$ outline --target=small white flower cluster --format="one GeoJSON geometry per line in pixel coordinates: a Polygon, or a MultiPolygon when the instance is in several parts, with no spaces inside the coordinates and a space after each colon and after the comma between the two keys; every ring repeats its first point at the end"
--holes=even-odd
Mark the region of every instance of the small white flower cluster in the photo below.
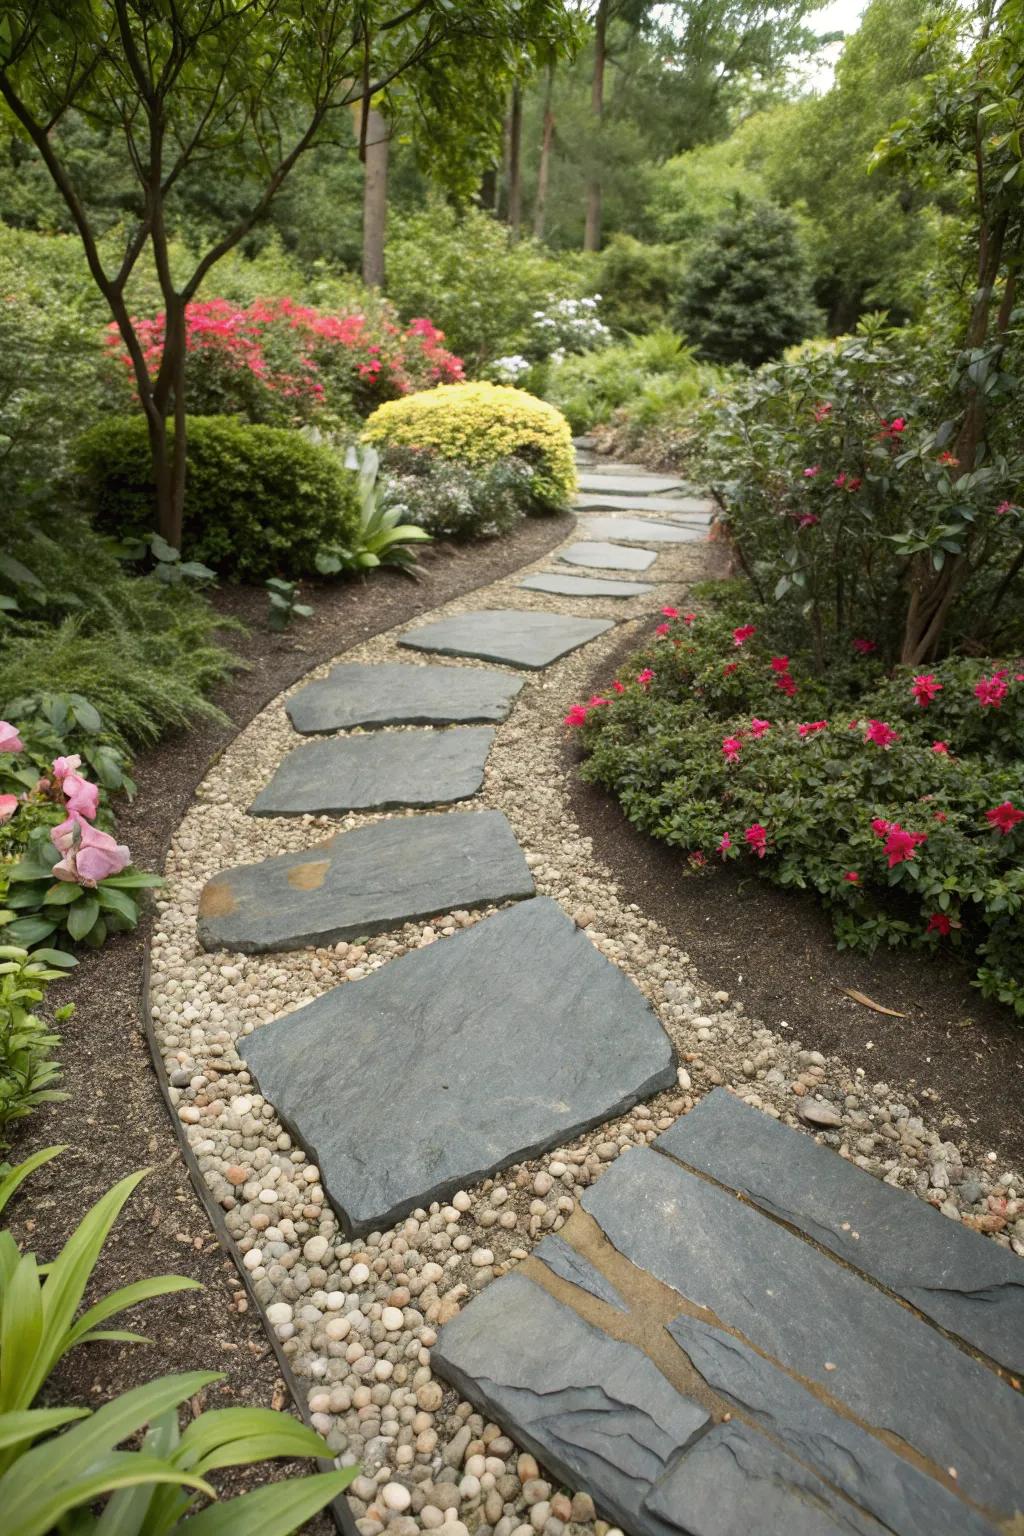
{"type": "Polygon", "coordinates": [[[496,358],[491,365],[491,369],[501,382],[514,382],[530,369],[531,365],[530,361],[519,353],[496,358]]]}
{"type": "Polygon", "coordinates": [[[533,343],[537,351],[557,362],[566,354],[594,350],[610,343],[612,339],[611,331],[597,316],[601,296],[597,294],[588,297],[552,299],[545,309],[533,311],[533,343]]]}

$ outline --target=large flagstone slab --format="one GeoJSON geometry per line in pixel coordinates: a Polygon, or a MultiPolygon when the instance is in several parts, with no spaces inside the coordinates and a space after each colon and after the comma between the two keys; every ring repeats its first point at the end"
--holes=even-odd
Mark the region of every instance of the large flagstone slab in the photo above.
{"type": "Polygon", "coordinates": [[[1024,1371],[1024,1264],[1010,1251],[940,1215],[911,1194],[890,1187],[802,1133],[788,1129],[722,1089],[713,1091],[658,1139],[657,1147],[740,1192],[760,1207],[793,1226],[886,1286],[943,1326],[1015,1371],[1024,1371]]]}
{"type": "Polygon", "coordinates": [[[648,594],[655,589],[651,584],[640,582],[624,582],[606,579],[578,576],[567,573],[533,573],[519,583],[521,588],[558,595],[623,599],[648,594]]]}
{"type": "Polygon", "coordinates": [[[263,1092],[318,1166],[325,1190],[347,1229],[357,1232],[386,1228],[412,1209],[439,1200],[507,1165],[568,1141],[589,1127],[613,1117],[675,1081],[673,1052],[666,1033],[643,996],[550,899],[539,898],[494,915],[459,934],[392,961],[363,981],[345,984],[253,1033],[240,1047],[263,1092]]]}
{"type": "Polygon", "coordinates": [[[601,510],[633,512],[639,515],[657,514],[678,516],[693,521],[710,522],[715,510],[715,504],[706,498],[682,496],[626,496],[598,491],[581,493],[575,497],[573,505],[579,511],[601,510]]]}
{"type": "Polygon", "coordinates": [[[640,496],[663,494],[681,489],[683,482],[677,477],[645,472],[638,474],[619,474],[587,468],[578,473],[579,490],[589,492],[595,491],[640,496]]]}
{"type": "Polygon", "coordinates": [[[503,813],[493,810],[394,818],[339,834],[310,849],[223,871],[208,882],[200,896],[197,932],[202,947],[252,953],[334,943],[370,935],[442,912],[532,896],[535,887],[525,858],[503,813]]]}
{"type": "Polygon", "coordinates": [[[447,655],[468,657],[500,662],[528,669],[539,670],[591,640],[612,626],[613,621],[522,610],[479,610],[439,620],[406,632],[398,642],[402,646],[447,655]]]}
{"type": "Polygon", "coordinates": [[[422,807],[465,800],[479,791],[495,731],[490,727],[465,727],[443,731],[421,730],[382,733],[324,741],[300,746],[287,755],[249,809],[257,817],[422,807]]]}
{"type": "Polygon", "coordinates": [[[420,725],[495,723],[505,720],[524,680],[494,669],[394,663],[363,664],[353,663],[334,666],[327,678],[310,683],[286,701],[286,709],[295,729],[303,734],[403,724],[420,725]]]}
{"type": "Polygon", "coordinates": [[[682,543],[705,539],[708,534],[703,526],[687,526],[681,523],[666,523],[638,517],[609,515],[605,516],[596,515],[579,518],[577,531],[587,539],[631,542],[682,543]]]}
{"type": "Polygon", "coordinates": [[[594,569],[631,570],[647,570],[657,557],[656,551],[623,547],[607,542],[584,541],[575,543],[559,551],[556,558],[562,562],[594,569]]]}

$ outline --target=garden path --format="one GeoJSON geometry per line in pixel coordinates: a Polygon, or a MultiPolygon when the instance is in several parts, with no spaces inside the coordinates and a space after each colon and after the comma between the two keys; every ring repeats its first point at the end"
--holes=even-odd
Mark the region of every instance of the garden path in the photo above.
{"type": "MultiPolygon", "coordinates": [[[[544,1532],[593,1528],[594,1508],[632,1533],[981,1536],[1021,1513],[1024,1399],[1006,1377],[1024,1366],[1024,1290],[1014,1256],[719,1088],[693,1107],[679,1054],[667,967],[654,961],[639,985],[620,946],[595,940],[596,915],[543,837],[527,784],[534,731],[553,732],[560,707],[547,682],[584,654],[608,654],[656,590],[698,574],[711,508],[673,479],[599,465],[584,449],[579,541],[536,570],[366,648],[264,713],[231,765],[211,773],[180,836],[154,955],[153,1020],[180,1118],[271,1326],[306,1386],[311,1417],[343,1459],[363,1463],[353,1500],[361,1531],[544,1532]],[[243,762],[260,791],[245,813],[233,776],[243,762]],[[553,1494],[532,1455],[575,1495],[553,1494]],[[619,573],[652,568],[649,582],[624,581],[619,573]],[[435,1374],[465,1398],[455,1409],[435,1374]],[[296,732],[327,739],[294,746],[296,732]]],[[[829,1098],[810,1095],[800,1116],[828,1136],[844,1119],[829,1098]]]]}

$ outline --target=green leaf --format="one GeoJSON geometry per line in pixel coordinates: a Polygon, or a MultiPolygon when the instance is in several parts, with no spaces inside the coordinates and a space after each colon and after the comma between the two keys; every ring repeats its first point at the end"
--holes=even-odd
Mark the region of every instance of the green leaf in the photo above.
{"type": "Polygon", "coordinates": [[[38,1168],[53,1160],[66,1149],[66,1145],[55,1145],[40,1150],[6,1172],[0,1180],[0,1212],[4,1209],[9,1200],[24,1181],[38,1168]]]}
{"type": "Polygon", "coordinates": [[[89,1416],[91,1410],[84,1408],[65,1407],[61,1408],[23,1410],[0,1414],[0,1452],[32,1441],[46,1435],[70,1422],[89,1416]]]}
{"type": "Polygon", "coordinates": [[[200,1282],[187,1277],[172,1275],[163,1275],[140,1280],[114,1291],[89,1308],[75,1323],[68,1335],[68,1349],[78,1342],[83,1335],[92,1331],[108,1318],[140,1303],[164,1295],[190,1290],[199,1290],[203,1288],[200,1282]]]}
{"type": "Polygon", "coordinates": [[[275,1484],[258,1489],[222,1504],[210,1506],[190,1518],[188,1536],[289,1536],[345,1490],[357,1474],[357,1468],[346,1468],[341,1470],[275,1484]]]}
{"type": "Polygon", "coordinates": [[[72,938],[81,941],[87,936],[99,918],[100,909],[97,897],[90,894],[82,901],[69,909],[67,917],[67,929],[72,938]]]}
{"type": "Polygon", "coordinates": [[[70,904],[84,895],[84,888],[73,881],[59,881],[47,889],[43,898],[43,903],[50,906],[70,904]]]}
{"type": "Polygon", "coordinates": [[[138,907],[136,901],[122,889],[114,888],[107,888],[105,884],[100,884],[97,888],[97,898],[101,908],[115,912],[124,918],[134,927],[138,920],[138,907]]]}
{"type": "Polygon", "coordinates": [[[30,916],[18,919],[5,929],[5,936],[9,937],[28,948],[53,934],[57,927],[56,923],[40,916],[30,916]]]}
{"type": "MultiPolygon", "coordinates": [[[[8,1490],[8,1480],[23,1469],[27,1461],[41,1451],[51,1451],[50,1443],[46,1443],[21,1458],[0,1481],[0,1495],[11,1536],[46,1536],[63,1515],[74,1509],[86,1508],[102,1495],[117,1489],[145,1484],[185,1484],[215,1498],[215,1490],[207,1484],[155,1458],[136,1452],[113,1452],[79,1471],[67,1482],[55,1485],[40,1466],[41,1483],[27,1494],[21,1486],[8,1490]]],[[[59,1437],[58,1441],[69,1439],[78,1431],[72,1430],[59,1437]]]]}
{"type": "Polygon", "coordinates": [[[317,1458],[330,1457],[331,1452],[322,1438],[299,1421],[277,1411],[258,1408],[230,1408],[203,1413],[185,1429],[176,1458],[182,1465],[203,1473],[214,1468],[244,1464],[273,1457],[317,1458]]]}

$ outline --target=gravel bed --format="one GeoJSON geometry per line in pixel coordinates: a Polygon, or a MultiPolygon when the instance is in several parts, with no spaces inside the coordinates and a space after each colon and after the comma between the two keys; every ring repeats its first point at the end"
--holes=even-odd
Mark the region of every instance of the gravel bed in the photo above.
{"type": "MultiPolygon", "coordinates": [[[[620,602],[556,597],[517,588],[518,575],[435,611],[433,618],[493,605],[616,618],[616,628],[526,682],[508,721],[498,728],[481,795],[459,809],[495,807],[506,813],[542,893],[557,899],[600,949],[635,981],[659,1013],[682,1062],[676,1088],[546,1157],[516,1166],[381,1233],[346,1243],[324,1196],[317,1170],[285,1132],[235,1053],[238,1038],[340,983],[357,980],[397,956],[478,922],[487,911],[453,912],[358,943],[266,956],[200,953],[195,940],[196,903],[205,880],[227,865],[309,847],[331,831],[382,819],[377,816],[253,818],[244,809],[297,741],[278,697],[238,736],[204,780],[172,843],[152,951],[151,1014],[177,1115],[294,1373],[308,1388],[308,1408],[342,1464],[361,1464],[350,1502],[362,1536],[441,1529],[449,1536],[526,1536],[609,1531],[585,1493],[559,1489],[512,1441],[431,1373],[430,1352],[439,1328],[478,1290],[525,1257],[536,1240],[563,1225],[582,1191],[627,1147],[649,1143],[713,1085],[725,1084],[774,1117],[812,1130],[846,1157],[1024,1255],[1024,1181],[984,1150],[943,1141],[920,1105],[898,1085],[874,1082],[868,1065],[824,1057],[747,1016],[740,997],[706,991],[688,959],[655,922],[621,899],[615,879],[569,811],[560,721],[601,658],[620,648],[625,628],[645,632],[658,608],[706,572],[707,546],[668,547],[653,568],[654,593],[620,602]]],[[[397,647],[395,630],[344,653],[345,661],[438,662],[397,647]]],[[[382,1109],[402,1138],[401,1084],[382,1109]]]]}

